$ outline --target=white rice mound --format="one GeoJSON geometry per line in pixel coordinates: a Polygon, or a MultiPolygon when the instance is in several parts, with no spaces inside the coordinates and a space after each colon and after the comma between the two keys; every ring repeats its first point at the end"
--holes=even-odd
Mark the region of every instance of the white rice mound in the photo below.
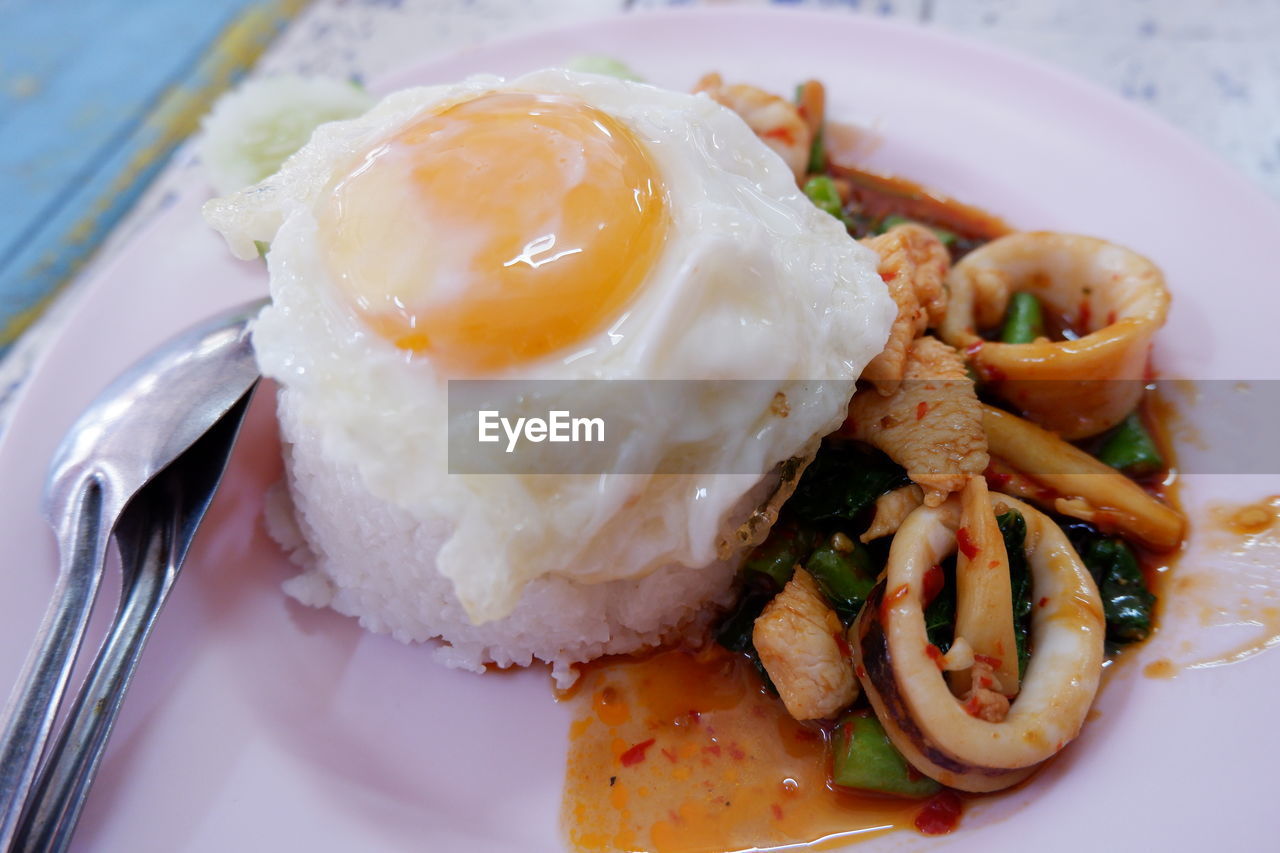
{"type": "Polygon", "coordinates": [[[288,390],[279,389],[278,412],[285,463],[285,479],[268,503],[267,529],[304,573],[285,582],[284,591],[305,605],[330,608],[358,619],[363,629],[392,636],[405,643],[439,640],[434,655],[447,666],[483,673],[486,665],[527,666],[537,659],[550,664],[557,687],[568,688],[579,676],[574,665],[603,655],[630,653],[682,640],[704,640],[710,621],[733,600],[733,581],[740,555],[695,569],[682,565],[669,565],[640,578],[585,584],[551,574],[528,583],[516,608],[504,618],[476,625],[469,620],[449,581],[435,569],[435,556],[450,535],[445,521],[421,520],[371,494],[353,467],[343,465],[324,453],[320,434],[294,414],[288,390]]]}

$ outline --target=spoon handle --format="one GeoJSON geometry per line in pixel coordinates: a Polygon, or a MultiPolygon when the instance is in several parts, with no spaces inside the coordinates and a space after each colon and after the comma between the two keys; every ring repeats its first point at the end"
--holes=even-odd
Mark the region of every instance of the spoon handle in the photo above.
{"type": "Polygon", "coordinates": [[[60,555],[61,567],[53,595],[18,682],[6,706],[0,744],[0,852],[9,850],[31,790],[40,760],[51,731],[84,636],[104,571],[103,567],[110,531],[103,528],[102,494],[96,479],[86,481],[74,506],[70,537],[60,555]]]}
{"type": "Polygon", "coordinates": [[[68,846],[128,687],[158,614],[171,589],[178,572],[175,538],[180,535],[177,514],[157,517],[136,548],[121,541],[122,566],[127,586],[120,610],[35,787],[31,809],[25,817],[13,846],[15,851],[63,851],[68,846]]]}

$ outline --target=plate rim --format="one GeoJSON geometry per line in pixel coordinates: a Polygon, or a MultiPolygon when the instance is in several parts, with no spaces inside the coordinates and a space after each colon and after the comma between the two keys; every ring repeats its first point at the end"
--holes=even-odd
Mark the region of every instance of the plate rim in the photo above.
{"type": "MultiPolygon", "coordinates": [[[[1139,119],[1169,141],[1178,140],[1177,144],[1207,167],[1235,178],[1226,182],[1233,194],[1243,189],[1279,220],[1280,210],[1272,199],[1201,144],[1149,111],[1129,102],[1107,89],[1073,74],[1005,49],[913,24],[876,18],[861,14],[789,9],[696,8],[692,9],[641,11],[631,14],[633,18],[666,18],[678,20],[727,17],[744,19],[786,17],[819,19],[828,23],[834,18],[857,27],[885,28],[911,32],[911,38],[925,37],[942,41],[994,57],[1000,63],[1012,62],[1054,79],[1056,84],[1070,86],[1095,102],[1101,94],[1112,109],[1121,108],[1130,119],[1139,119]]],[[[9,424],[0,438],[0,462],[8,458],[17,426],[32,403],[34,380],[43,373],[65,342],[66,328],[83,313],[89,296],[108,286],[114,269],[119,266],[127,251],[159,224],[153,220],[130,237],[106,263],[89,268],[86,273],[93,278],[77,296],[78,304],[69,311],[63,328],[52,336],[34,363],[13,403],[9,424]]],[[[615,16],[509,35],[415,64],[413,68],[430,67],[464,60],[470,54],[525,42],[535,42],[552,34],[560,35],[616,23],[627,16],[615,16]]],[[[175,330],[169,329],[160,337],[166,337],[175,330]]],[[[183,165],[175,159],[177,169],[183,165]]]]}

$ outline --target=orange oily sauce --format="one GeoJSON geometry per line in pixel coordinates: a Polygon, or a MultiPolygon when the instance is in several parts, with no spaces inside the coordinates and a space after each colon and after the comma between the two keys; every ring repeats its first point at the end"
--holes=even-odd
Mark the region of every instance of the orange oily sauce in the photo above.
{"type": "Polygon", "coordinates": [[[1199,571],[1167,579],[1170,597],[1164,604],[1171,612],[1162,612],[1161,622],[1199,629],[1199,638],[1226,631],[1219,639],[1183,639],[1169,656],[1157,658],[1142,668],[1148,678],[1169,679],[1189,670],[1211,668],[1246,660],[1280,644],[1280,561],[1280,495],[1275,495],[1247,504],[1210,504],[1207,519],[1210,533],[1205,550],[1227,562],[1213,571],[1199,571]]]}
{"type": "MultiPolygon", "coordinates": [[[[1280,643],[1280,572],[1274,571],[1276,553],[1280,553],[1280,495],[1273,495],[1253,502],[1209,505],[1207,517],[1195,520],[1209,531],[1204,554],[1188,555],[1186,540],[1174,551],[1163,554],[1139,551],[1148,587],[1159,595],[1158,626],[1175,628],[1197,624],[1200,630],[1250,626],[1258,628],[1253,637],[1229,647],[1209,651],[1190,639],[1183,640],[1174,654],[1157,658],[1144,665],[1142,675],[1152,679],[1171,679],[1188,670],[1209,668],[1245,660],[1280,643]],[[1213,555],[1236,564],[1236,571],[1228,573],[1197,571],[1198,561],[1190,558],[1213,555]],[[1254,569],[1240,572],[1241,565],[1253,563],[1254,569]]],[[[1181,488],[1175,451],[1176,442],[1205,448],[1205,438],[1183,418],[1166,388],[1176,391],[1192,406],[1197,402],[1194,382],[1160,382],[1158,391],[1144,395],[1141,411],[1143,421],[1169,466],[1163,474],[1143,484],[1155,496],[1181,512],[1181,488]]]]}
{"type": "Polygon", "coordinates": [[[1228,533],[1239,539],[1238,548],[1248,548],[1259,537],[1268,534],[1275,536],[1280,534],[1275,528],[1280,527],[1277,523],[1280,519],[1280,495],[1273,495],[1253,503],[1240,505],[1223,505],[1214,507],[1211,516],[1212,520],[1228,533]]]}
{"type": "Polygon", "coordinates": [[[699,652],[666,650],[644,658],[617,658],[585,667],[581,680],[569,694],[579,709],[571,728],[562,819],[570,845],[580,851],[647,850],[656,853],[692,853],[767,849],[809,842],[838,844],[912,825],[924,802],[841,791],[831,787],[825,731],[793,721],[777,699],[765,692],[747,660],[714,646],[699,652]]]}

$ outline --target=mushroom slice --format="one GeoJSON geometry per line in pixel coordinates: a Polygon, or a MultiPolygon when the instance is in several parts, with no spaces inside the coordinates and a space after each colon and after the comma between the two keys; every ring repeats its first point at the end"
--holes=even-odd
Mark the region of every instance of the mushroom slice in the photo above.
{"type": "Polygon", "coordinates": [[[1161,272],[1152,262],[1128,249],[1093,237],[1047,232],[1006,234],[969,254],[953,267],[947,279],[948,299],[945,318],[938,330],[944,341],[965,352],[996,393],[1021,409],[1028,417],[1071,440],[1097,434],[1119,423],[1135,406],[1141,394],[1151,339],[1166,317],[1169,299],[1161,272]],[[1022,291],[1035,294],[1053,314],[1063,317],[1084,335],[1077,340],[1050,341],[1044,338],[1023,345],[984,341],[978,331],[998,325],[1012,293],[1022,291]]]}
{"type": "Polygon", "coordinates": [[[952,694],[926,633],[922,602],[926,573],[954,550],[961,517],[959,502],[953,498],[940,507],[919,507],[903,524],[893,542],[884,579],[873,589],[850,632],[857,672],[870,701],[893,743],[917,770],[955,789],[977,792],[999,790],[1021,781],[1078,734],[1096,694],[1103,662],[1105,626],[1101,600],[1093,580],[1062,531],[1050,519],[1028,505],[1005,496],[988,498],[992,504],[1002,503],[1022,513],[1027,524],[1027,558],[1039,606],[1033,610],[1031,636],[1034,651],[1018,695],[1000,723],[981,719],[952,694]]]}
{"type": "Polygon", "coordinates": [[[1087,520],[1109,530],[1118,530],[1156,549],[1174,548],[1181,540],[1185,522],[1180,514],[1150,495],[1128,477],[1035,424],[999,409],[982,404],[982,421],[991,453],[1032,479],[1049,487],[1044,501],[1056,511],[1087,520]]]}

